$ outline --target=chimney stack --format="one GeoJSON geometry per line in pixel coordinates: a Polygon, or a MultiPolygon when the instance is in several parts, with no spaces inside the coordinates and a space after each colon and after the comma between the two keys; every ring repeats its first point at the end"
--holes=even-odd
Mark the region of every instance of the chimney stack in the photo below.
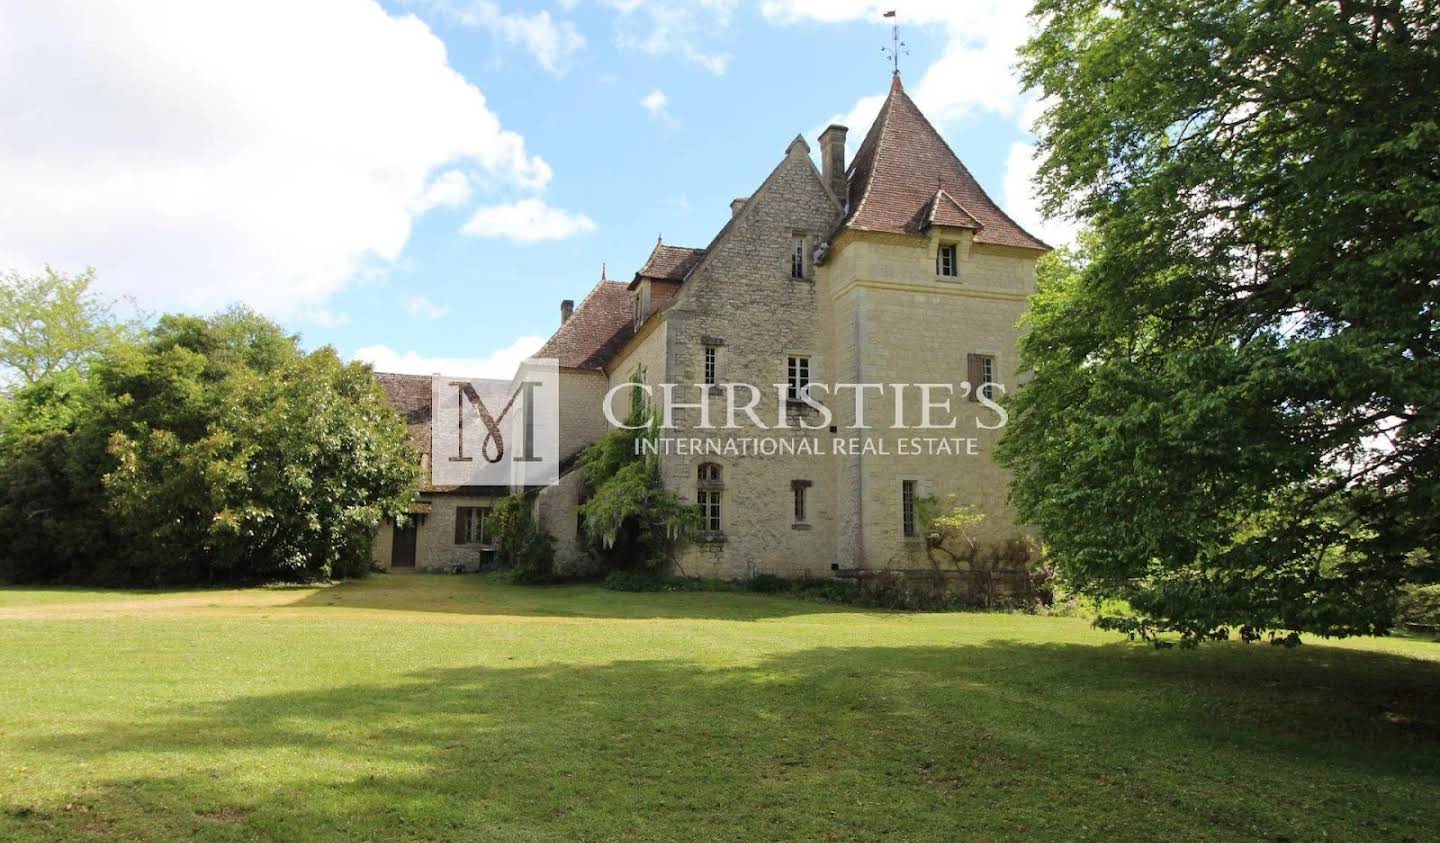
{"type": "Polygon", "coordinates": [[[730,204],[732,212],[732,218],[738,215],[747,201],[749,197],[735,198],[730,204]]]}
{"type": "Polygon", "coordinates": [[[574,301],[570,299],[565,299],[561,301],[560,309],[562,326],[572,316],[574,307],[574,301]]]}
{"type": "Polygon", "coordinates": [[[822,175],[825,181],[842,205],[847,204],[848,188],[845,172],[845,142],[848,129],[844,126],[832,124],[823,131],[820,137],[822,175]]]}

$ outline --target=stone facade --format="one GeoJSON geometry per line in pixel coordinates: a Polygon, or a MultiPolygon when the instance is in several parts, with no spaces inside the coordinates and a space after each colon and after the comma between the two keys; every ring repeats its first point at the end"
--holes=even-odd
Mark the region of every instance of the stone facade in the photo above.
{"type": "MultiPolygon", "coordinates": [[[[989,198],[901,89],[898,79],[849,169],[843,172],[845,129],[833,126],[822,135],[823,172],[812,162],[809,145],[798,136],[757,191],[731,204],[732,216],[705,250],[659,244],[629,285],[603,278],[536,356],[558,358],[560,371],[562,481],[535,494],[534,512],[555,542],[559,570],[575,574],[590,568],[575,513],[585,491],[572,457],[609,428],[602,409],[605,395],[642,372],[647,385],[675,384],[679,406],[661,440],[769,441],[769,452],[667,453],[661,459],[662,481],[686,501],[716,493],[720,524],[684,550],[676,567],[685,575],[736,578],[762,573],[823,576],[835,571],[925,567],[925,545],[906,524],[906,497],[950,496],[985,513],[980,540],[998,543],[1021,532],[1006,504],[1008,477],[991,459],[998,437],[999,410],[969,395],[978,366],[1000,390],[1018,389],[1018,326],[1034,284],[1036,260],[1048,247],[1019,228],[989,198]],[[829,415],[783,395],[793,360],[803,360],[811,384],[906,384],[905,390],[866,391],[859,405],[869,429],[858,429],[854,393],[815,393],[829,415]],[[955,428],[914,430],[924,411],[920,384],[952,384],[949,406],[935,415],[955,428]],[[743,414],[726,430],[726,383],[759,386],[756,424],[743,414]],[[905,450],[906,439],[951,440],[950,451],[936,455],[932,445],[905,450]],[[704,386],[709,356],[717,385],[704,386]],[[699,423],[708,410],[711,428],[699,423]]],[[[464,553],[441,547],[454,521],[437,502],[425,529],[440,538],[422,552],[442,564],[464,553]]],[[[629,390],[620,389],[612,405],[618,419],[628,410],[629,390]]]]}

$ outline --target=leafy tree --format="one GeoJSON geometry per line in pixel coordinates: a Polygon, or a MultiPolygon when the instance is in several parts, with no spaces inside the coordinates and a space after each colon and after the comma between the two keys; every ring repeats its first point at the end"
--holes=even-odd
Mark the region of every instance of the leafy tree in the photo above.
{"type": "Polygon", "coordinates": [[[675,561],[679,548],[699,529],[700,517],[697,506],[686,504],[664,486],[658,454],[645,444],[654,444],[658,431],[658,418],[640,386],[644,379],[644,369],[639,369],[630,377],[633,384],[630,406],[625,423],[630,429],[612,429],[581,453],[580,462],[589,497],[579,508],[591,548],[611,570],[641,570],[661,574],[675,561]]]}
{"type": "Polygon", "coordinates": [[[70,276],[47,267],[40,275],[24,275],[13,270],[0,275],[0,382],[35,384],[59,372],[81,369],[100,352],[115,342],[133,334],[138,326],[137,322],[122,319],[115,313],[115,302],[101,298],[91,290],[95,273],[90,269],[70,276]]]}
{"type": "Polygon", "coordinates": [[[1021,353],[1035,380],[1015,397],[1000,456],[1015,472],[1013,497],[1021,516],[1041,529],[1068,585],[1089,595],[1126,598],[1140,617],[1109,623],[1142,636],[1176,629],[1188,644],[1239,627],[1247,638],[1267,629],[1342,635],[1386,632],[1400,584],[1435,580],[1440,550],[1440,323],[1440,21],[1433,2],[1218,2],[1039,0],[1034,11],[1042,28],[1023,50],[1024,82],[1048,97],[1039,130],[1044,161],[1039,180],[1050,212],[1071,212],[1091,230],[1080,253],[1053,257],[1044,265],[1021,353]]]}
{"type": "Polygon", "coordinates": [[[210,319],[164,316],[139,344],[118,346],[99,359],[73,395],[46,383],[22,390],[19,400],[45,409],[26,417],[54,419],[51,429],[19,431],[2,439],[0,462],[0,575],[19,580],[87,580],[108,583],[209,583],[274,579],[303,580],[360,574],[368,568],[369,537],[382,518],[400,516],[416,480],[416,459],[406,443],[405,428],[365,365],[343,363],[329,347],[307,354],[274,324],[246,310],[234,310],[210,319]],[[53,553],[35,562],[24,551],[34,543],[38,523],[46,536],[64,538],[53,553]]]}

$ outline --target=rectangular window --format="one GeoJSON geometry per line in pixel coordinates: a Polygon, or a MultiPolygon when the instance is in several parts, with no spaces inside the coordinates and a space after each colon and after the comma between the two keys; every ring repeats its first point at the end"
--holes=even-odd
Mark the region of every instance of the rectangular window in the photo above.
{"type": "Polygon", "coordinates": [[[802,394],[806,393],[810,384],[810,362],[808,357],[790,356],[787,362],[787,400],[800,401],[802,394]]]}
{"type": "Polygon", "coordinates": [[[998,369],[994,355],[972,353],[967,355],[967,379],[971,387],[969,401],[979,401],[982,395],[993,400],[995,391],[991,385],[997,383],[998,369]]]}
{"type": "Polygon", "coordinates": [[[487,523],[490,512],[490,507],[456,507],[455,544],[459,545],[468,544],[489,544],[490,540],[487,531],[487,523]]]}
{"type": "Polygon", "coordinates": [[[902,480],[902,520],[903,536],[908,537],[918,537],[918,531],[916,523],[916,480],[902,480]]]}
{"type": "Polygon", "coordinates": [[[790,273],[792,278],[801,279],[806,278],[805,268],[805,237],[796,235],[792,240],[790,273]]]}
{"type": "Polygon", "coordinates": [[[806,504],[807,490],[811,483],[807,480],[793,480],[792,486],[794,501],[794,522],[802,524],[806,522],[806,504]]]}
{"type": "Polygon", "coordinates": [[[716,378],[717,348],[713,346],[705,346],[703,352],[703,382],[705,386],[715,385],[717,382],[716,378]]]}
{"type": "Polygon", "coordinates": [[[938,247],[936,262],[936,272],[938,276],[954,277],[958,274],[956,256],[956,246],[952,244],[943,244],[938,247]]]}
{"type": "Polygon", "coordinates": [[[706,490],[698,493],[698,499],[702,520],[702,531],[709,534],[717,534],[721,532],[720,504],[720,491],[706,490]]]}

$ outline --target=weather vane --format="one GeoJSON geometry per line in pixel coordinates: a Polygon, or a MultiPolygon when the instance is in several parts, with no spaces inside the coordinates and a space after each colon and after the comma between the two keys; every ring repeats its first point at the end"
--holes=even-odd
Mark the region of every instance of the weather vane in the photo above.
{"type": "Polygon", "coordinates": [[[909,54],[906,43],[899,40],[898,29],[898,23],[895,9],[883,13],[883,17],[892,19],[892,47],[882,47],[882,53],[887,53],[892,65],[894,75],[899,76],[899,56],[909,54]]]}

